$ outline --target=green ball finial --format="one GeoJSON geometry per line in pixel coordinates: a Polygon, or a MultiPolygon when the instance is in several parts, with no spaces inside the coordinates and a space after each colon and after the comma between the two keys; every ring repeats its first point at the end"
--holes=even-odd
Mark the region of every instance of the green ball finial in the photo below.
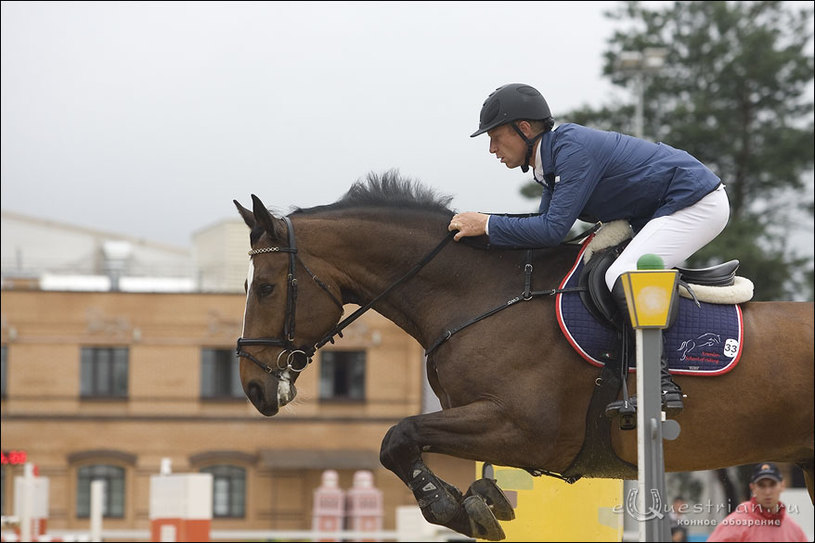
{"type": "Polygon", "coordinates": [[[664,270],[664,263],[661,257],[655,254],[648,253],[643,255],[638,259],[637,264],[637,270],[664,270]]]}

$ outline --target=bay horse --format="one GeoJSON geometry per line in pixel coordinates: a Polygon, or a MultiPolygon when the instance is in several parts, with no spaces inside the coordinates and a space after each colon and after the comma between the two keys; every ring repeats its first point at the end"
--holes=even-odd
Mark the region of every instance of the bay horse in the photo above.
{"type": "MultiPolygon", "coordinates": [[[[636,434],[586,416],[601,370],[583,361],[565,338],[556,321],[554,296],[523,297],[526,265],[534,266],[531,281],[536,287],[555,290],[578,256],[579,245],[567,244],[531,252],[508,249],[484,248],[476,240],[449,243],[450,198],[390,172],[356,182],[338,202],[275,217],[255,194],[251,211],[234,201],[250,232],[251,252],[242,335],[238,342],[241,381],[246,395],[261,414],[271,417],[296,396],[295,381],[316,350],[331,340],[362,311],[373,308],[431,351],[426,360],[428,381],[441,403],[442,411],[407,417],[388,430],[381,444],[380,461],[410,488],[427,520],[471,537],[498,540],[505,538],[497,519],[513,519],[513,509],[492,478],[477,479],[465,494],[433,473],[422,460],[427,451],[574,480],[578,477],[635,478],[637,457],[636,434]],[[587,429],[604,423],[610,438],[607,452],[586,452],[587,429]],[[357,304],[361,308],[341,322],[344,304],[357,304]]],[[[687,397],[685,410],[676,417],[683,429],[678,439],[664,443],[666,471],[698,471],[765,461],[795,463],[803,469],[811,498],[813,493],[813,304],[809,302],[749,302],[742,304],[745,349],[735,370],[717,377],[674,376],[687,397]]]]}

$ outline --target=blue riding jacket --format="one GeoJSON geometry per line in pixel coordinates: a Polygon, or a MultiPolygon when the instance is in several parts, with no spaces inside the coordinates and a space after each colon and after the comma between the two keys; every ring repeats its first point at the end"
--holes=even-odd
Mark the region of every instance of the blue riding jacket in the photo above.
{"type": "Polygon", "coordinates": [[[488,225],[490,245],[502,247],[548,247],[560,244],[578,218],[590,222],[627,219],[636,233],[651,219],[671,214],[695,203],[719,186],[721,181],[713,172],[688,153],[662,143],[654,143],[618,133],[593,129],[569,122],[541,137],[535,178],[544,188],[537,215],[525,217],[490,216],[488,225]]]}

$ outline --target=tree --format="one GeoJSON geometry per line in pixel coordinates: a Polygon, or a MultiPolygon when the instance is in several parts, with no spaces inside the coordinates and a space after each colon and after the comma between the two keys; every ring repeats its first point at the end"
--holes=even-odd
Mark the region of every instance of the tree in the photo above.
{"type": "MultiPolygon", "coordinates": [[[[645,78],[643,119],[644,137],[684,149],[704,162],[725,182],[731,205],[731,220],[723,233],[688,260],[687,266],[706,266],[734,258],[741,260],[739,274],[752,279],[755,286],[754,300],[813,299],[813,261],[810,253],[795,247],[788,235],[797,228],[811,228],[813,213],[813,61],[811,53],[813,14],[812,3],[694,1],[649,8],[638,2],[625,2],[607,16],[629,26],[614,33],[605,56],[604,74],[616,85],[630,85],[633,74],[616,69],[622,52],[659,48],[668,49],[664,69],[645,78]]],[[[561,115],[557,120],[633,134],[634,105],[616,105],[598,109],[584,108],[561,115]]]]}

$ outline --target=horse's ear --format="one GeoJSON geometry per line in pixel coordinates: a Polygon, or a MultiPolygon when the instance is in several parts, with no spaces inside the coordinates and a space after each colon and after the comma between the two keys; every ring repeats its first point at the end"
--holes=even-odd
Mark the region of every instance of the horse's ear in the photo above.
{"type": "Polygon", "coordinates": [[[285,234],[285,229],[280,219],[275,219],[259,198],[255,194],[251,195],[253,202],[253,211],[256,224],[262,227],[272,238],[282,242],[286,239],[285,234]]]}
{"type": "Polygon", "coordinates": [[[233,200],[233,202],[236,206],[238,210],[244,221],[250,229],[254,228],[256,223],[255,218],[252,212],[242,206],[237,200],[233,200]]]}

